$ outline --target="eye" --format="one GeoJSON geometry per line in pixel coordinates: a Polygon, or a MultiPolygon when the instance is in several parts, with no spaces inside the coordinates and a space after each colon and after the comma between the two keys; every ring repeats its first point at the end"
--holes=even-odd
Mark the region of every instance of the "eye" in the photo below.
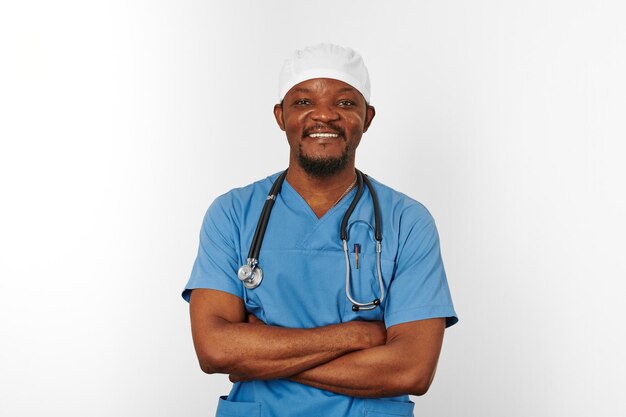
{"type": "Polygon", "coordinates": [[[298,106],[302,106],[311,104],[309,100],[307,99],[299,99],[295,101],[294,100],[294,105],[298,106]]]}
{"type": "Polygon", "coordinates": [[[354,102],[350,100],[340,100],[338,104],[339,106],[344,107],[350,107],[355,105],[355,102],[354,102]]]}

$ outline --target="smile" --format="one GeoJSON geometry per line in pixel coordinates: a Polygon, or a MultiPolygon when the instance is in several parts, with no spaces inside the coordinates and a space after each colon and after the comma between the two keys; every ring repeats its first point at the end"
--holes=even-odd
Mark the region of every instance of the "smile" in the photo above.
{"type": "Polygon", "coordinates": [[[335,138],[339,137],[339,135],[335,133],[312,133],[308,135],[308,136],[312,138],[335,138]]]}

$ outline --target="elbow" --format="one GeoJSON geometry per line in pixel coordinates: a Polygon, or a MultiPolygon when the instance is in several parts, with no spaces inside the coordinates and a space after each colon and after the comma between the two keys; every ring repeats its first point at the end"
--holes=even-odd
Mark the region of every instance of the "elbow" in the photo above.
{"type": "Polygon", "coordinates": [[[201,369],[204,373],[209,374],[219,373],[218,367],[213,364],[213,363],[203,358],[199,358],[199,364],[201,369]]]}
{"type": "Polygon", "coordinates": [[[404,383],[403,391],[407,394],[417,396],[421,396],[427,393],[430,387],[434,377],[434,373],[425,372],[421,372],[410,372],[403,381],[404,383]]]}
{"type": "Polygon", "coordinates": [[[430,382],[420,382],[413,385],[410,395],[421,396],[427,393],[430,387],[430,382]]]}
{"type": "Polygon", "coordinates": [[[224,353],[217,350],[209,350],[202,352],[198,352],[198,359],[200,367],[203,372],[208,374],[223,373],[230,373],[229,371],[230,365],[228,355],[224,354],[224,353]]]}

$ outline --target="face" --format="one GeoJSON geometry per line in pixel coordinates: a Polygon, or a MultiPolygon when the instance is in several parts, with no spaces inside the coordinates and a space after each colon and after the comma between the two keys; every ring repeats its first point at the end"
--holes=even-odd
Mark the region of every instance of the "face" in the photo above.
{"type": "Polygon", "coordinates": [[[291,163],[297,163],[309,174],[320,177],[330,176],[340,171],[350,164],[354,165],[355,152],[360,142],[363,133],[366,132],[375,114],[374,108],[367,105],[361,93],[345,82],[324,78],[318,78],[299,83],[290,89],[284,98],[282,105],[275,105],[274,112],[277,123],[286,134],[291,150],[291,163]]]}

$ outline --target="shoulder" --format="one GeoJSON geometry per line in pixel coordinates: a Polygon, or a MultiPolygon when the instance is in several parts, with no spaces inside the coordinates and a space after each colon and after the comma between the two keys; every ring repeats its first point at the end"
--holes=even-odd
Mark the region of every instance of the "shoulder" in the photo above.
{"type": "Polygon", "coordinates": [[[381,205],[381,211],[387,211],[392,217],[394,221],[400,222],[406,224],[413,224],[417,223],[430,224],[434,224],[434,220],[430,212],[423,204],[409,196],[390,187],[380,182],[373,178],[368,176],[373,186],[381,205]]]}
{"type": "Polygon", "coordinates": [[[245,218],[260,211],[266,196],[279,173],[277,173],[242,187],[235,188],[219,196],[211,203],[204,216],[203,224],[207,227],[211,226],[218,229],[227,228],[242,224],[245,218]]]}
{"type": "MultiPolygon", "coordinates": [[[[273,183],[280,173],[276,173],[245,186],[232,189],[216,198],[211,205],[210,209],[213,207],[224,210],[238,210],[245,208],[252,201],[258,201],[260,195],[265,196],[269,191],[273,183]]],[[[263,196],[262,201],[266,200],[263,196]]]]}

